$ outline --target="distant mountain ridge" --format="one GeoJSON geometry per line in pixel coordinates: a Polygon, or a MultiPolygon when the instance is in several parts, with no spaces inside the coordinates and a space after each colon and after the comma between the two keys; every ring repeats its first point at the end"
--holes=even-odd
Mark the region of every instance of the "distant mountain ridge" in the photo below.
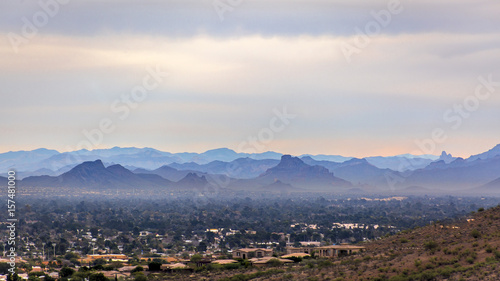
{"type": "Polygon", "coordinates": [[[389,169],[381,169],[371,164],[365,159],[361,159],[353,158],[349,160],[342,163],[338,163],[325,161],[317,161],[309,157],[305,157],[301,159],[306,163],[310,165],[317,165],[325,167],[332,172],[337,176],[341,178],[349,181],[356,184],[368,184],[380,181],[383,179],[385,174],[393,171],[389,169]]]}
{"type": "Polygon", "coordinates": [[[20,183],[23,187],[59,187],[95,190],[122,189],[138,189],[161,188],[167,191],[192,189],[196,188],[201,189],[208,187],[215,187],[217,185],[213,179],[214,175],[199,175],[194,172],[189,172],[177,181],[172,181],[153,173],[141,174],[143,173],[135,173],[118,164],[105,167],[100,159],[95,161],[88,161],[78,165],[69,171],[57,177],[49,176],[34,176],[23,179],[20,183]],[[212,180],[207,180],[208,177],[212,177],[212,180]]]}
{"type": "Polygon", "coordinates": [[[274,188],[278,187],[282,189],[284,185],[290,185],[296,188],[304,190],[337,192],[347,187],[352,187],[351,183],[343,179],[337,177],[325,167],[316,165],[312,166],[305,163],[299,158],[288,155],[284,155],[279,163],[275,167],[269,168],[266,172],[254,179],[238,181],[232,186],[238,188],[244,187],[246,189],[268,186],[272,187],[275,182],[274,188]]]}
{"type": "Polygon", "coordinates": [[[480,154],[474,155],[468,158],[467,161],[471,162],[476,160],[479,159],[488,159],[493,158],[500,155],[500,143],[493,148],[485,152],[480,154]]]}
{"type": "MultiPolygon", "coordinates": [[[[457,158],[445,152],[434,160],[415,157],[402,159],[417,164],[413,170],[381,168],[372,163],[374,158],[351,158],[342,162],[318,160],[311,156],[294,157],[290,155],[283,155],[278,159],[253,159],[261,157],[275,157],[280,154],[271,152],[235,159],[230,161],[216,160],[204,164],[210,157],[221,158],[228,160],[242,155],[229,149],[211,150],[201,154],[191,153],[174,154],[149,148],[116,148],[91,151],[84,151],[79,155],[42,149],[31,152],[11,152],[0,157],[9,163],[17,159],[39,159],[49,157],[39,163],[55,162],[61,167],[56,171],[46,168],[41,168],[32,172],[16,172],[23,185],[60,187],[67,186],[78,188],[82,187],[105,188],[109,186],[128,188],[132,186],[181,188],[183,181],[188,189],[192,185],[206,185],[232,188],[236,190],[259,190],[267,186],[273,190],[316,190],[327,191],[347,189],[363,191],[380,192],[418,191],[423,192],[448,192],[468,190],[473,193],[474,189],[492,193],[499,192],[498,181],[500,174],[500,144],[485,153],[472,156],[467,159],[457,158]],[[72,161],[85,160],[75,164],[63,165],[68,158],[72,161]],[[106,155],[106,161],[101,159],[95,160],[96,154],[106,155]],[[182,162],[187,159],[201,161],[200,163],[194,161],[182,162]],[[118,162],[121,158],[125,163],[118,162]],[[153,169],[144,167],[158,167],[153,169]]],[[[387,158],[389,162],[397,158],[387,158]]]]}
{"type": "Polygon", "coordinates": [[[57,177],[49,176],[35,176],[26,178],[21,181],[22,186],[47,187],[91,188],[104,189],[115,188],[150,187],[156,187],[169,185],[173,182],[156,175],[147,175],[135,174],[120,165],[113,165],[106,168],[100,159],[95,161],[88,161],[78,165],[69,171],[57,177]]]}
{"type": "Polygon", "coordinates": [[[420,186],[436,190],[441,190],[446,191],[455,190],[455,191],[468,189],[472,190],[479,186],[484,185],[498,178],[500,174],[500,155],[492,158],[482,159],[477,159],[473,161],[469,161],[461,158],[457,158],[452,163],[447,163],[443,160],[432,163],[425,168],[414,171],[407,175],[402,174],[404,181],[397,185],[400,187],[420,186]]]}
{"type": "MultiPolygon", "coordinates": [[[[115,147],[108,149],[82,150],[60,153],[56,151],[42,148],[31,151],[21,151],[0,153],[0,169],[6,170],[13,167],[25,177],[37,175],[57,175],[85,161],[94,161],[99,159],[105,163],[114,163],[129,167],[141,168],[151,170],[156,169],[162,166],[176,163],[180,165],[190,163],[205,165],[215,161],[227,162],[227,163],[246,158],[254,160],[275,160],[274,164],[278,162],[283,154],[271,151],[260,153],[239,153],[227,148],[212,149],[202,153],[175,153],[165,152],[153,148],[115,147]]],[[[411,163],[421,163],[420,165],[407,167],[412,170],[423,167],[439,157],[430,155],[414,156],[409,154],[389,157],[374,156],[365,158],[371,164],[382,169],[387,168],[399,171],[400,165],[412,159],[411,163]]],[[[325,161],[341,163],[354,158],[337,155],[313,155],[305,154],[299,156],[300,158],[308,156],[318,161],[325,161]]],[[[251,173],[234,174],[228,175],[244,178],[249,178],[266,169],[260,168],[251,173]]],[[[185,167],[175,167],[182,169],[188,169],[185,167]]]]}
{"type": "Polygon", "coordinates": [[[280,162],[280,160],[270,159],[265,159],[259,160],[253,159],[246,157],[248,158],[240,158],[229,162],[225,162],[217,160],[206,164],[198,164],[193,162],[180,164],[176,163],[169,164],[168,166],[179,170],[191,170],[214,174],[220,174],[235,178],[244,179],[254,178],[265,172],[266,170],[275,166],[280,162]]]}

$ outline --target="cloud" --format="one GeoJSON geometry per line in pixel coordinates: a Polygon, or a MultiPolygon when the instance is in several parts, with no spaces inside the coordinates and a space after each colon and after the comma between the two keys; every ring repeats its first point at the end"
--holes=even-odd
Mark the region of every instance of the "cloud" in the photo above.
{"type": "MultiPolygon", "coordinates": [[[[347,36],[355,34],[355,27],[363,28],[365,24],[373,19],[372,13],[387,9],[388,3],[399,2],[403,10],[402,14],[394,15],[390,25],[383,29],[385,34],[444,32],[449,33],[487,33],[499,31],[500,21],[497,15],[500,8],[499,2],[485,0],[475,1],[462,0],[458,1],[443,0],[439,1],[380,0],[372,1],[354,1],[350,0],[334,1],[309,0],[305,1],[261,0],[243,1],[225,14],[222,22],[214,7],[212,0],[181,0],[159,1],[155,0],[135,1],[69,1],[67,5],[62,5],[56,14],[41,31],[46,34],[58,34],[88,36],[110,33],[128,33],[185,37],[207,34],[220,37],[243,36],[259,34],[263,36],[273,36],[277,35],[292,36],[303,34],[312,35],[340,35],[347,36]]],[[[7,32],[20,32],[23,24],[22,17],[32,20],[35,13],[41,9],[38,1],[1,1],[0,6],[0,30],[7,32]]]]}
{"type": "MultiPolygon", "coordinates": [[[[347,62],[341,49],[342,44],[356,39],[356,27],[362,28],[374,18],[370,13],[386,8],[388,1],[300,1],[244,1],[221,22],[209,1],[118,1],[75,1],[60,7],[60,12],[14,55],[9,40],[0,41],[1,118],[9,121],[0,128],[16,135],[18,148],[45,146],[64,150],[67,145],[74,145],[83,137],[81,131],[97,127],[101,118],[111,118],[117,129],[105,137],[102,146],[128,145],[149,146],[172,151],[197,150],[226,146],[236,149],[239,143],[268,125],[274,109],[285,106],[299,117],[267,147],[281,152],[346,154],[359,157],[381,153],[404,153],[414,149],[414,140],[428,137],[435,127],[444,127],[451,139],[438,148],[455,147],[466,136],[485,136],[477,144],[485,147],[498,142],[500,135],[490,130],[500,115],[495,109],[500,103],[500,95],[495,94],[480,106],[457,132],[443,121],[443,113],[475,92],[478,76],[491,74],[499,81],[498,64],[500,60],[499,4],[489,1],[401,1],[404,10],[385,28],[347,62]],[[171,75],[135,109],[126,120],[121,120],[109,107],[142,81],[148,67],[157,66],[171,75]],[[33,145],[33,135],[40,141],[33,145]]],[[[41,8],[33,1],[15,2],[0,2],[0,32],[21,32],[23,16],[29,18],[41,8]]],[[[10,139],[2,139],[0,149],[14,144],[10,139]]],[[[468,145],[461,153],[481,152],[468,145]]]]}

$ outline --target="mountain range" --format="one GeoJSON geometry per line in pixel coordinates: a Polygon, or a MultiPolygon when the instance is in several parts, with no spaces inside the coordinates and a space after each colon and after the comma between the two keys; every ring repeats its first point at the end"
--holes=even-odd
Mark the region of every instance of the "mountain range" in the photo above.
{"type": "MultiPolygon", "coordinates": [[[[239,154],[226,149],[209,151],[202,154],[183,154],[184,160],[196,160],[201,162],[172,162],[153,169],[138,167],[138,163],[156,163],[153,167],[164,162],[158,160],[166,157],[173,159],[182,156],[157,151],[152,149],[118,148],[88,152],[81,156],[102,155],[109,160],[115,158],[126,159],[125,163],[108,162],[100,159],[83,161],[77,164],[69,164],[55,171],[46,168],[38,169],[38,174],[31,176],[26,175],[20,184],[27,187],[55,187],[86,188],[102,190],[113,188],[119,189],[136,188],[165,188],[171,190],[179,190],[191,188],[226,188],[234,190],[259,191],[304,191],[345,192],[355,190],[363,192],[399,192],[452,193],[456,191],[467,192],[500,193],[500,144],[488,151],[465,159],[454,157],[444,152],[434,162],[427,158],[404,158],[410,161],[431,161],[426,166],[412,170],[381,168],[371,163],[369,159],[350,158],[342,162],[315,159],[314,156],[295,157],[288,155],[281,155],[279,159],[255,159],[263,157],[276,157],[278,153],[255,154],[235,159],[239,154]],[[203,163],[212,157],[227,159],[203,163]],[[131,160],[138,159],[137,163],[131,160]],[[45,175],[42,169],[46,169],[45,175]]],[[[57,161],[70,154],[41,149],[29,152],[8,153],[0,157],[9,164],[19,157],[21,163],[48,158],[42,161],[57,161]]]]}
{"type": "MultiPolygon", "coordinates": [[[[283,154],[271,151],[262,153],[238,153],[230,149],[224,148],[209,150],[202,153],[173,153],[160,151],[153,148],[136,148],[132,147],[126,148],[114,147],[109,149],[83,150],[60,153],[56,150],[38,149],[31,151],[23,151],[9,152],[0,154],[0,170],[16,169],[22,177],[45,175],[56,176],[68,171],[82,162],[100,160],[107,165],[120,164],[131,170],[139,168],[153,170],[166,165],[170,165],[180,170],[188,170],[193,169],[213,173],[221,173],[221,171],[234,170],[232,173],[223,173],[238,178],[251,178],[259,175],[272,165],[276,165],[283,154]],[[262,162],[246,163],[245,166],[254,166],[253,168],[237,171],[229,168],[233,165],[242,166],[242,163],[230,163],[234,161],[244,161],[251,162],[251,160],[266,160],[262,162]],[[197,167],[196,165],[204,166],[209,164],[209,166],[197,167]]],[[[408,154],[388,157],[377,156],[364,158],[371,164],[382,169],[387,168],[398,171],[412,170],[425,167],[433,161],[438,159],[438,156],[430,155],[415,156],[408,154]],[[411,161],[412,165],[407,165],[411,161]]],[[[310,157],[315,160],[341,163],[354,158],[336,155],[312,155],[306,154],[298,157],[310,157]]]]}
{"type": "Polygon", "coordinates": [[[25,178],[21,182],[21,186],[36,187],[60,187],[83,188],[97,189],[134,188],[142,187],[144,188],[170,185],[172,182],[157,175],[147,174],[136,174],[118,164],[105,167],[101,160],[85,162],[58,176],[34,176],[25,178]]]}

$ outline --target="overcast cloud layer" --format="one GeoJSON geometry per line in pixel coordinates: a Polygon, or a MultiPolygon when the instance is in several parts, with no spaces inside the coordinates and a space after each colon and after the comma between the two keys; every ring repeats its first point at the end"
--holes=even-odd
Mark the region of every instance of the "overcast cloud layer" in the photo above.
{"type": "Polygon", "coordinates": [[[82,131],[95,132],[102,120],[110,121],[112,128],[95,147],[129,146],[152,147],[171,152],[199,151],[220,147],[236,149],[275,150],[283,153],[340,154],[351,156],[438,153],[444,149],[458,156],[466,156],[487,150],[500,142],[500,7],[499,1],[402,1],[385,26],[375,22],[373,13],[384,14],[393,1],[292,1],[244,1],[223,13],[223,21],[210,1],[75,1],[63,5],[31,36],[22,35],[26,18],[32,24],[43,11],[37,1],[0,1],[0,77],[2,102],[0,106],[2,138],[0,142],[0,151],[23,150],[45,147],[66,151],[85,147],[85,142],[92,143],[82,131]],[[141,85],[152,69],[169,73],[140,103],[125,106],[121,96],[128,96],[133,88],[141,85]],[[279,130],[272,124],[276,113],[284,110],[297,116],[279,130]],[[361,48],[352,42],[360,41],[359,30],[379,26],[361,48]],[[474,96],[480,77],[494,82],[482,87],[479,98],[474,96]],[[16,35],[26,39],[14,49],[12,42],[16,35]],[[356,47],[356,52],[346,58],[345,51],[347,45],[356,47]],[[437,141],[423,143],[437,130],[437,141]],[[261,136],[261,141],[252,146],[248,140],[261,136]],[[457,113],[457,106],[465,109],[457,113]]]}

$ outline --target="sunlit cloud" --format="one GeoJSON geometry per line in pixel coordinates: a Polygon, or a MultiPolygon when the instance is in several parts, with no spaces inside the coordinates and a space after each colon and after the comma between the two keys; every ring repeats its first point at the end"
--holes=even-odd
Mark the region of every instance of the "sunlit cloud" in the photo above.
{"type": "MultiPolygon", "coordinates": [[[[379,154],[404,153],[415,150],[414,140],[428,137],[435,127],[445,127],[450,139],[438,148],[465,155],[482,151],[499,142],[500,134],[493,129],[499,119],[500,89],[486,101],[455,131],[443,119],[443,113],[475,92],[479,76],[491,75],[499,82],[500,42],[500,22],[494,11],[500,11],[499,4],[485,1],[463,1],[400,1],[404,8],[387,27],[370,37],[370,43],[348,61],[341,47],[359,36],[355,30],[374,20],[371,14],[387,7],[387,1],[289,1],[248,1],[237,8],[221,23],[210,1],[144,1],[142,5],[133,2],[91,1],[70,3],[15,54],[9,40],[0,41],[1,118],[9,121],[1,126],[2,130],[16,135],[17,141],[2,139],[0,148],[10,150],[46,147],[63,150],[82,139],[82,130],[94,129],[102,118],[110,118],[117,129],[105,137],[100,148],[124,144],[154,147],[170,151],[197,151],[217,147],[237,148],[239,143],[268,125],[274,109],[285,106],[298,117],[269,144],[269,149],[291,154],[314,153],[342,154],[360,157],[379,154]],[[169,77],[156,88],[124,120],[110,107],[141,82],[148,69],[156,67],[169,73],[169,77]],[[95,16],[77,23],[88,9],[100,9],[102,17],[95,16]],[[475,139],[477,146],[464,145],[469,139],[475,139]],[[124,18],[135,24],[124,24],[124,18]],[[38,143],[31,142],[35,135],[38,143]]],[[[19,32],[22,27],[21,16],[29,17],[39,8],[26,0],[24,4],[2,3],[3,8],[24,7],[4,17],[6,9],[1,9],[0,33],[19,32]]]]}

